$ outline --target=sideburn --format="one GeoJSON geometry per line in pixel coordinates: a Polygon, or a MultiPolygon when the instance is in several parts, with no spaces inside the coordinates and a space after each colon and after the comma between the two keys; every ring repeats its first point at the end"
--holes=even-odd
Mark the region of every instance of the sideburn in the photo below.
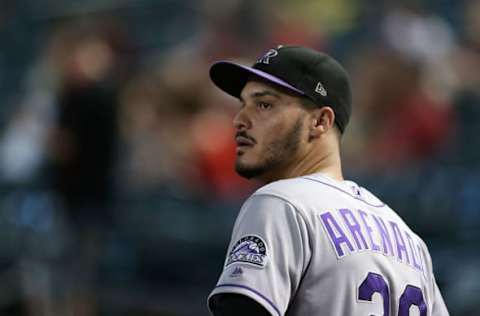
{"type": "Polygon", "coordinates": [[[277,139],[267,146],[265,154],[265,158],[263,162],[254,166],[246,166],[237,163],[235,167],[237,173],[241,176],[248,179],[260,177],[266,173],[272,172],[275,173],[280,169],[288,165],[291,160],[296,154],[300,145],[303,117],[304,116],[300,116],[285,137],[277,139]]]}
{"type": "Polygon", "coordinates": [[[277,140],[271,143],[268,147],[268,155],[267,159],[264,164],[272,168],[279,165],[283,165],[287,164],[290,159],[295,156],[300,144],[303,117],[299,117],[287,135],[283,138],[277,140]]]}

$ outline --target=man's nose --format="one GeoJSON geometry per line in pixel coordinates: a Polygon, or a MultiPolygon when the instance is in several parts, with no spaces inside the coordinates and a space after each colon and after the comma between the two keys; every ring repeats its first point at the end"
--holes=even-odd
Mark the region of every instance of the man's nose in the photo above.
{"type": "Polygon", "coordinates": [[[251,126],[251,121],[245,107],[244,107],[238,111],[233,120],[234,127],[238,130],[249,129],[251,126]]]}

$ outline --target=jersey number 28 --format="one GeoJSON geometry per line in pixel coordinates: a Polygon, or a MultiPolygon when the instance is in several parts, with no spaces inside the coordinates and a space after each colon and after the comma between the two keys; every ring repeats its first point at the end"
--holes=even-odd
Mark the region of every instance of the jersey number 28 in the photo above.
{"type": "MultiPolygon", "coordinates": [[[[382,275],[370,272],[359,287],[358,296],[358,300],[368,301],[372,301],[372,297],[374,293],[379,293],[383,299],[383,309],[384,311],[383,316],[390,316],[390,295],[389,287],[382,275]]],[[[420,312],[420,316],[427,316],[427,308],[420,288],[411,285],[407,285],[399,300],[398,316],[409,316],[409,310],[412,305],[417,306],[420,312]]]]}

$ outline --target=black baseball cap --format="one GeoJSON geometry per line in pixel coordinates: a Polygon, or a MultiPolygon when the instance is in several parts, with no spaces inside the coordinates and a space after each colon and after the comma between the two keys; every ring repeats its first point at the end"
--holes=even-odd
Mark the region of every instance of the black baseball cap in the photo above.
{"type": "Polygon", "coordinates": [[[249,79],[253,75],[280,86],[300,95],[305,96],[319,106],[330,106],[335,114],[335,122],[343,134],[351,114],[351,89],[348,75],[344,68],[334,59],[326,54],[309,48],[297,46],[278,46],[277,48],[271,49],[255,62],[251,68],[247,66],[228,61],[220,61],[213,64],[210,69],[210,77],[214,84],[225,92],[237,98],[240,97],[241,92],[249,79]]]}

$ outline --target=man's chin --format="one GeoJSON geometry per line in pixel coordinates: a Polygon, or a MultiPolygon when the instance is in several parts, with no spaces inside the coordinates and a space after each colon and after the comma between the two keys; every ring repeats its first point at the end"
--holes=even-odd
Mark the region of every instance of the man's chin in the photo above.
{"type": "Polygon", "coordinates": [[[247,179],[251,179],[256,178],[260,176],[266,171],[264,167],[260,166],[251,166],[238,162],[237,162],[235,166],[236,173],[243,177],[247,179]]]}

